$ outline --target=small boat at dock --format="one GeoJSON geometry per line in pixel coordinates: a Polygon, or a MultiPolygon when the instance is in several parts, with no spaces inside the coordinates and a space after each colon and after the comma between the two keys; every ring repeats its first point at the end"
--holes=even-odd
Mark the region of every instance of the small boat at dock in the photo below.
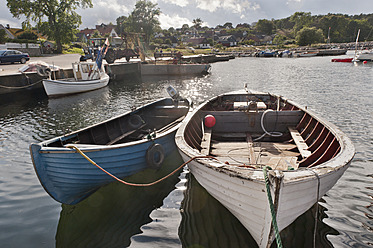
{"type": "Polygon", "coordinates": [[[175,137],[176,144],[184,161],[188,161],[188,167],[198,182],[236,217],[251,234],[260,248],[270,247],[275,238],[283,230],[314,205],[328,190],[332,188],[349,166],[355,152],[354,146],[349,138],[335,126],[306,108],[292,101],[277,95],[247,90],[242,90],[216,96],[203,103],[185,118],[175,137]]]}
{"type": "Polygon", "coordinates": [[[361,61],[361,62],[364,61],[373,61],[373,50],[364,50],[360,52],[357,55],[356,60],[361,61]]]}
{"type": "Polygon", "coordinates": [[[103,66],[98,68],[96,62],[78,62],[72,64],[73,73],[74,77],[72,78],[56,79],[52,79],[51,76],[47,79],[43,79],[43,84],[46,94],[50,97],[55,97],[60,96],[80,93],[95,90],[106,86],[109,82],[110,78],[108,74],[107,75],[103,66]]]}
{"type": "Polygon", "coordinates": [[[164,98],[148,104],[121,115],[77,131],[30,145],[30,150],[34,168],[40,182],[48,194],[57,201],[66,204],[75,204],[83,200],[102,186],[114,181],[115,179],[99,169],[81,154],[84,154],[104,169],[118,178],[123,178],[134,174],[147,168],[158,169],[162,164],[164,158],[176,148],[174,138],[177,129],[189,110],[190,105],[188,100],[180,98],[174,89],[169,91],[173,93],[173,98],[164,98]]]}
{"type": "Polygon", "coordinates": [[[331,62],[345,62],[349,63],[353,61],[354,58],[335,58],[337,59],[332,59],[331,62]]]}

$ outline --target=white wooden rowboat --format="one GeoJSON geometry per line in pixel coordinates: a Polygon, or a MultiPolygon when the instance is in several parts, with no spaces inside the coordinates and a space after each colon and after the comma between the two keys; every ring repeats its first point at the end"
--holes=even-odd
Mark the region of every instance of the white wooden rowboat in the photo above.
{"type": "Polygon", "coordinates": [[[281,231],[315,204],[328,190],[332,188],[348,167],[354,155],[355,151],[350,139],[335,126],[309,110],[285,98],[267,93],[248,91],[239,91],[218,96],[207,101],[194,110],[183,122],[176,135],[175,140],[184,162],[198,156],[207,155],[212,157],[195,159],[188,164],[191,172],[202,186],[234,215],[251,234],[260,247],[269,247],[274,240],[276,227],[281,231]],[[270,193],[267,193],[265,178],[263,170],[267,165],[273,169],[268,171],[270,193]],[[206,115],[213,115],[216,121],[212,128],[206,127],[206,115]],[[269,196],[273,199],[272,206],[274,214],[271,214],[271,206],[269,196]],[[277,224],[272,221],[277,219],[277,224]]]}

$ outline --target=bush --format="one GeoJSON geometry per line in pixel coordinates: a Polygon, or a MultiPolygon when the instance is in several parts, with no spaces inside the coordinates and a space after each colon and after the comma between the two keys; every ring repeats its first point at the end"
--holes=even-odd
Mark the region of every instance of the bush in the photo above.
{"type": "Polygon", "coordinates": [[[29,31],[26,31],[16,37],[19,39],[32,40],[37,40],[38,36],[33,32],[29,31]]]}
{"type": "Polygon", "coordinates": [[[6,31],[3,29],[1,29],[0,32],[0,43],[5,43],[7,40],[6,31]]]}
{"type": "Polygon", "coordinates": [[[71,47],[65,50],[64,48],[63,53],[64,54],[79,54],[84,55],[84,53],[82,49],[82,48],[71,47]]]}

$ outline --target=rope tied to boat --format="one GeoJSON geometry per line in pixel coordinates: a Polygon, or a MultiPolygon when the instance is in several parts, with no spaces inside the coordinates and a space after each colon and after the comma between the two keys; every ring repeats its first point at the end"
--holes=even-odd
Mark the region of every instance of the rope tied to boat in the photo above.
{"type": "Polygon", "coordinates": [[[314,230],[313,243],[313,247],[316,248],[316,238],[317,224],[318,218],[319,206],[318,201],[320,197],[320,177],[316,171],[307,168],[307,170],[313,173],[316,177],[318,181],[317,182],[317,195],[316,202],[315,219],[314,230]]]}
{"type": "Polygon", "coordinates": [[[282,248],[283,247],[282,244],[276,219],[276,213],[275,211],[271,193],[270,188],[270,184],[269,179],[267,173],[267,169],[271,169],[272,168],[268,166],[264,166],[263,169],[264,176],[265,180],[265,184],[266,188],[267,196],[269,202],[272,220],[273,228],[274,226],[275,235],[277,246],[278,248],[282,248]]]}
{"type": "Polygon", "coordinates": [[[185,162],[177,168],[167,175],[155,181],[154,182],[141,184],[142,183],[133,183],[127,182],[117,177],[100,166],[96,163],[90,158],[80,149],[76,146],[72,145],[68,145],[67,148],[71,148],[74,149],[93,165],[94,165],[102,171],[113,178],[117,181],[126,185],[138,187],[146,187],[154,185],[166,179],[175,173],[182,168],[187,164],[196,159],[204,158],[217,159],[211,156],[196,156],[190,159],[186,162],[185,162]]]}

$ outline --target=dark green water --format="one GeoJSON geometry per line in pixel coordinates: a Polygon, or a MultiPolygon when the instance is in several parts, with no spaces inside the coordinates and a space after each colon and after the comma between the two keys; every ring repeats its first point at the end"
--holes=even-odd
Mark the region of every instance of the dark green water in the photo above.
{"type": "MultiPolygon", "coordinates": [[[[183,96],[191,98],[196,105],[217,94],[242,88],[246,82],[249,89],[277,93],[308,107],[336,125],[350,137],[354,143],[357,153],[349,168],[344,175],[320,202],[300,217],[281,234],[285,247],[313,247],[314,238],[318,247],[373,247],[373,63],[355,65],[347,63],[330,63],[331,56],[294,59],[280,58],[239,58],[230,61],[213,64],[211,74],[204,77],[190,78],[144,78],[140,80],[122,80],[111,82],[108,87],[92,92],[56,99],[49,99],[41,93],[9,95],[0,100],[0,247],[182,247],[255,247],[255,243],[249,234],[234,217],[199,185],[186,168],[181,172],[158,186],[149,189],[133,188],[114,183],[104,187],[76,206],[66,206],[54,201],[43,189],[34,172],[28,149],[29,144],[69,132],[109,118],[130,110],[131,106],[140,106],[161,97],[167,96],[165,89],[170,84],[177,88],[183,96]],[[314,233],[316,210],[318,217],[316,221],[317,229],[314,233]]],[[[136,180],[157,178],[161,174],[148,171],[131,179],[136,180]]],[[[183,163],[176,152],[168,161],[170,168],[183,163]]]]}

